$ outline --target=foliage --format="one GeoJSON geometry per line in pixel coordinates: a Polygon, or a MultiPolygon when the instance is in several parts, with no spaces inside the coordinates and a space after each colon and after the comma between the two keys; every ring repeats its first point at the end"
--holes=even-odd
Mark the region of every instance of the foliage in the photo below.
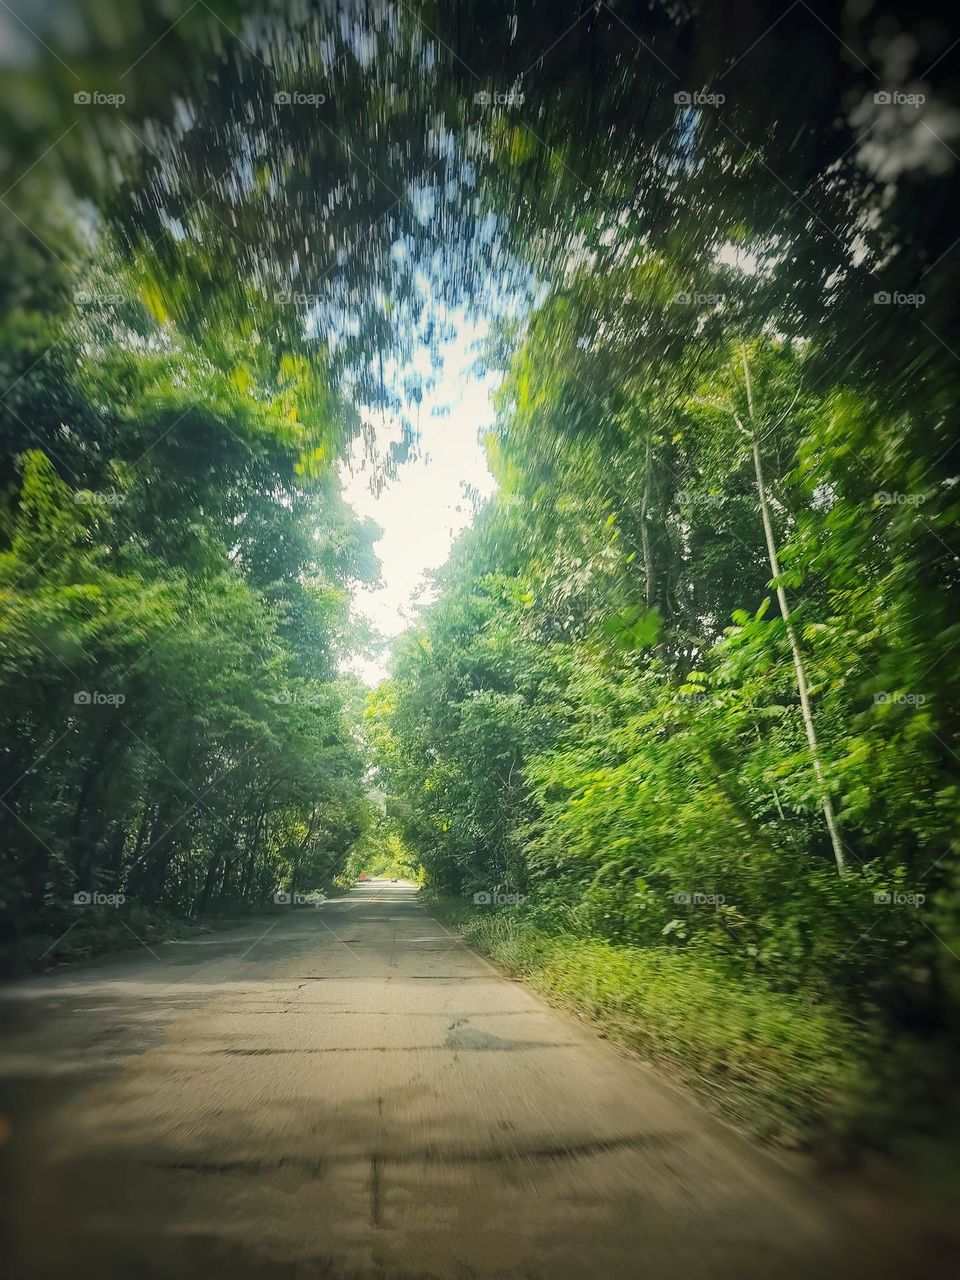
{"type": "MultiPolygon", "coordinates": [[[[956,359],[956,201],[948,184],[958,117],[949,30],[929,5],[846,5],[842,32],[826,6],[791,5],[772,23],[764,5],[646,3],[518,5],[512,0],[335,7],[252,0],[99,0],[58,31],[55,4],[37,7],[38,43],[5,102],[0,431],[0,821],[5,938],[55,934],[76,889],[127,892],[143,909],[198,914],[417,858],[434,888],[463,896],[496,890],[526,894],[535,936],[572,938],[573,954],[628,992],[651,1044],[689,1040],[722,1063],[722,1027],[696,1028],[673,990],[722,988],[738,1055],[749,1024],[793,1047],[779,1062],[812,1112],[827,1094],[811,1060],[852,1022],[869,1024],[882,1049],[956,1037],[960,908],[958,861],[956,359]],[[487,454],[500,488],[437,579],[437,598],[398,645],[393,673],[356,726],[357,692],[335,674],[357,633],[347,617],[350,586],[376,577],[371,528],[358,523],[341,499],[336,467],[362,428],[352,402],[415,414],[425,361],[467,306],[494,328],[483,362],[503,377],[487,454]],[[76,108],[77,85],[124,88],[116,109],[76,108]],[[890,102],[919,78],[927,112],[890,102]],[[723,88],[716,109],[689,101],[696,85],[723,88]],[[386,813],[366,795],[371,752],[386,813]],[[518,85],[521,111],[498,102],[518,85]],[[839,842],[852,873],[836,875],[839,842]]],[[[380,482],[417,444],[410,420],[373,473],[380,482]]],[[[556,989],[580,979],[556,960],[556,989]]]]}
{"type": "MultiPolygon", "coordinates": [[[[655,992],[718,988],[726,1001],[768,1006],[770,1035],[792,1045],[791,1087],[804,1094],[807,1052],[792,1040],[822,1007],[826,1021],[807,1047],[815,1059],[839,1017],[893,1044],[951,1041],[957,1026],[958,683],[950,652],[960,637],[948,603],[956,582],[956,493],[939,441],[938,395],[895,413],[841,377],[824,384],[814,342],[740,333],[732,317],[727,342],[664,354],[646,371],[641,338],[622,378],[608,347],[593,364],[590,331],[600,297],[608,330],[621,333],[631,289],[622,274],[593,275],[542,304],[505,371],[491,456],[501,487],[438,578],[439,595],[397,651],[392,679],[372,699],[381,786],[436,891],[468,898],[480,889],[522,892],[537,928],[565,937],[584,966],[619,975],[649,1043],[701,1042],[704,1030],[688,1001],[673,1015],[655,992]],[[775,586],[788,596],[822,764],[850,874],[838,876],[801,704],[798,670],[775,586]],[[769,509],[781,576],[774,581],[760,499],[769,509]]],[[[577,967],[540,960],[540,982],[578,993],[577,967]]],[[[727,1050],[739,1053],[740,1031],[732,1025],[727,1050]]]]}
{"type": "Polygon", "coordinates": [[[397,831],[381,816],[380,821],[374,820],[354,846],[349,857],[343,876],[345,883],[353,884],[362,871],[373,877],[419,882],[423,873],[416,857],[403,842],[397,831]]]}
{"type": "MultiPolygon", "coordinates": [[[[335,679],[338,660],[349,646],[349,584],[376,577],[372,532],[344,505],[331,464],[355,432],[355,419],[325,383],[324,359],[263,361],[257,352],[227,375],[207,347],[137,308],[135,276],[113,264],[111,284],[128,301],[109,314],[62,298],[59,312],[19,355],[24,370],[0,411],[6,484],[0,530],[0,675],[5,693],[0,731],[0,822],[4,843],[2,943],[17,962],[35,960],[83,917],[83,935],[97,918],[103,946],[113,938],[102,911],[74,903],[75,893],[123,894],[122,915],[193,916],[269,901],[277,888],[310,889],[329,883],[368,822],[361,755],[335,679]]],[[[40,292],[40,277],[17,286],[40,292]]]]}

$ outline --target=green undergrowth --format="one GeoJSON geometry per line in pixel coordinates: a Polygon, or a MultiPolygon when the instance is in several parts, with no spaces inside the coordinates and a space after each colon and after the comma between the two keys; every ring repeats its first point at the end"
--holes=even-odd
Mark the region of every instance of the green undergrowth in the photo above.
{"type": "Polygon", "coordinates": [[[522,911],[471,908],[458,899],[432,897],[427,904],[445,920],[456,926],[476,949],[553,1002],[590,1019],[613,1040],[669,1067],[725,1118],[769,1140],[792,1146],[817,1146],[822,1153],[844,1150],[865,1129],[879,1124],[877,1089],[864,1083],[874,1078],[869,1066],[877,1048],[870,1033],[839,1010],[781,992],[728,971],[704,955],[670,948],[643,948],[544,932],[525,919],[522,911]]]}

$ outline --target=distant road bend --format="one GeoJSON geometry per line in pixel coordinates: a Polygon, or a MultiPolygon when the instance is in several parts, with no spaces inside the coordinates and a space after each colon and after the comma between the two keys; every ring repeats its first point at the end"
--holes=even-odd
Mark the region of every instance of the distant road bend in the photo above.
{"type": "Polygon", "coordinates": [[[4,1150],[9,1276],[16,1280],[148,1280],[152,1278],[464,1280],[469,1277],[565,1280],[596,1278],[776,1280],[791,1276],[918,1275],[890,1244],[841,1227],[824,1187],[733,1133],[647,1068],[499,974],[419,906],[413,886],[372,880],[316,910],[292,908],[272,923],[256,923],[14,984],[4,991],[3,1105],[13,1124],[4,1150]]]}

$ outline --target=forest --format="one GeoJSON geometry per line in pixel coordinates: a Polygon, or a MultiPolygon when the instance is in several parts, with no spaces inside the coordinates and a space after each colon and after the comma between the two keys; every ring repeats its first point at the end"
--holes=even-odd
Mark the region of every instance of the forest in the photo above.
{"type": "Polygon", "coordinates": [[[958,583],[956,178],[960,92],[950,30],[933,6],[761,6],[644,4],[454,4],[113,4],[88,7],[88,37],[62,40],[51,25],[33,62],[11,65],[2,110],[8,174],[0,208],[0,494],[0,951],[9,966],[30,969],[222,915],[269,909],[274,893],[324,890],[367,867],[417,877],[440,912],[508,970],[679,1071],[739,1119],[784,1140],[946,1126],[960,1002],[958,583]],[[464,307],[486,325],[475,369],[497,376],[496,422],[483,439],[496,490],[454,545],[417,620],[393,645],[390,677],[368,693],[346,669],[349,656],[377,643],[350,605],[357,586],[378,582],[377,528],[343,499],[344,466],[360,441],[377,491],[417,456],[423,351],[436,359],[464,307]],[[379,454],[368,422],[375,411],[402,421],[403,442],[379,454]]]}
{"type": "Polygon", "coordinates": [[[817,1120],[855,1092],[857,1118],[904,1105],[896,1073],[909,1069],[918,1106],[933,1106],[947,1061],[917,1056],[918,1044],[946,1029],[957,994],[955,671],[948,652],[960,637],[943,589],[957,561],[949,546],[958,504],[933,448],[937,410],[922,424],[840,377],[818,377],[814,346],[772,334],[723,334],[710,359],[657,359],[656,377],[621,379],[633,325],[622,311],[666,309],[673,282],[663,263],[642,262],[579,281],[535,315],[502,385],[498,433],[488,442],[499,493],[457,546],[420,627],[402,641],[393,678],[371,696],[370,718],[397,828],[441,892],[468,900],[478,891],[523,895],[520,908],[466,919],[467,933],[506,962],[613,1022],[629,1020],[634,1040],[694,1067],[716,1087],[742,1090],[741,1109],[776,1128],[817,1120]],[[602,349],[583,301],[596,290],[604,297],[602,349]]]}

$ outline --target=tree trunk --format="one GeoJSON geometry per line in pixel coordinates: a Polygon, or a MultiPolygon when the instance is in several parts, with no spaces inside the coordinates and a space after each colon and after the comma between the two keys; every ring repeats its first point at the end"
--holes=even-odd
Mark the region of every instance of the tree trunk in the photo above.
{"type": "Polygon", "coordinates": [[[785,626],[792,655],[805,730],[820,795],[821,806],[829,833],[838,871],[843,876],[848,869],[824,772],[810,704],[805,670],[785,591],[781,584],[779,560],[766,492],[761,456],[754,422],[751,381],[745,347],[741,349],[751,429],[746,432],[751,442],[759,500],[771,572],[774,579],[778,602],[785,626]]]}
{"type": "Polygon", "coordinates": [[[214,894],[214,888],[218,881],[225,856],[237,838],[240,817],[239,810],[228,825],[226,833],[209,860],[202,889],[195,905],[193,913],[196,918],[203,918],[214,894]]]}
{"type": "Polygon", "coordinates": [[[655,587],[654,570],[649,530],[651,475],[652,471],[652,425],[647,434],[641,517],[641,538],[645,579],[645,603],[648,609],[653,606],[655,587]]]}

